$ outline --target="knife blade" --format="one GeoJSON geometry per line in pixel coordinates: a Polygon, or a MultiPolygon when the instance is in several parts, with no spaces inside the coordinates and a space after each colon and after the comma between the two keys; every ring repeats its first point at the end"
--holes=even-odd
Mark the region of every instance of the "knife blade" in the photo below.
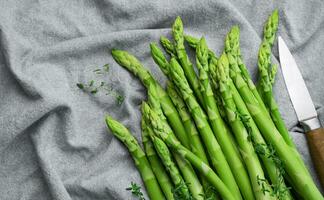
{"type": "Polygon", "coordinates": [[[288,48],[283,39],[279,35],[278,39],[278,43],[280,63],[282,72],[289,96],[297,116],[298,120],[301,124],[306,132],[306,136],[311,156],[321,183],[321,184],[324,189],[324,130],[321,126],[320,122],[318,118],[316,110],[311,97],[305,83],[301,73],[296,63],[296,62],[288,48]]]}

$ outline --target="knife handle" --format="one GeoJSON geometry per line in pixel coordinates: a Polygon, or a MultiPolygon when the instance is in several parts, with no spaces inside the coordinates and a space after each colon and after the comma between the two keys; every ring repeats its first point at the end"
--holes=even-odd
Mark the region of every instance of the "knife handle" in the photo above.
{"type": "Polygon", "coordinates": [[[324,128],[317,128],[319,129],[312,130],[307,132],[306,135],[309,148],[312,159],[319,178],[319,179],[323,189],[324,187],[324,128]]]}

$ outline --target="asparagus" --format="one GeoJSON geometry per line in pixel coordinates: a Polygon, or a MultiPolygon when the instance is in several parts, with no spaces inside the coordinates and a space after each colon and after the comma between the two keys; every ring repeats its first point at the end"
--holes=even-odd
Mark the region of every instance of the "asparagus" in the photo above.
{"type": "Polygon", "coordinates": [[[133,159],[134,159],[135,164],[141,175],[146,188],[148,194],[151,199],[164,200],[165,198],[156,179],[149,163],[147,159],[145,154],[139,145],[137,141],[128,130],[128,129],[108,115],[106,118],[106,122],[107,126],[118,139],[125,144],[131,154],[133,159]]]}
{"type": "Polygon", "coordinates": [[[175,195],[176,196],[180,198],[178,199],[190,199],[191,195],[188,188],[183,179],[177,167],[172,158],[167,146],[166,145],[162,140],[155,136],[151,135],[151,138],[153,142],[154,146],[157,151],[159,156],[161,159],[166,169],[169,173],[172,180],[175,185],[175,187],[180,187],[178,191],[175,195]]]}
{"type": "MultiPolygon", "coordinates": [[[[238,26],[233,26],[229,33],[227,34],[225,42],[225,52],[227,53],[231,53],[231,54],[237,61],[238,69],[234,69],[239,71],[241,72],[244,79],[247,83],[250,89],[253,93],[253,94],[258,101],[260,105],[264,112],[268,112],[261,97],[257,90],[256,86],[254,84],[244,63],[243,63],[241,54],[240,49],[239,39],[240,35],[240,31],[238,26]]],[[[268,114],[268,118],[271,119],[269,115],[268,114]]]]}
{"type": "Polygon", "coordinates": [[[278,10],[275,10],[269,17],[264,27],[264,36],[263,41],[260,47],[258,57],[258,66],[260,74],[259,87],[258,88],[265,103],[269,109],[272,118],[278,130],[281,134],[285,140],[288,145],[295,148],[295,146],[291,138],[283,120],[279,111],[278,106],[273,96],[272,90],[272,86],[274,82],[275,76],[277,69],[277,65],[271,65],[270,56],[271,58],[271,48],[273,44],[278,28],[278,23],[279,19],[278,10]]]}
{"type": "MultiPolygon", "coordinates": [[[[196,155],[204,162],[209,165],[208,162],[207,156],[205,152],[204,148],[200,139],[199,134],[193,121],[192,120],[190,115],[187,110],[185,103],[181,98],[176,90],[176,89],[173,83],[169,81],[167,84],[167,92],[178,111],[188,135],[191,139],[191,151],[196,155]]],[[[211,185],[207,182],[206,178],[202,176],[201,179],[202,183],[205,193],[206,198],[209,199],[213,199],[217,198],[216,194],[212,191],[208,192],[208,190],[212,190],[211,185]]]]}
{"type": "Polygon", "coordinates": [[[197,97],[198,101],[202,106],[204,102],[202,95],[199,88],[199,81],[197,77],[192,64],[188,57],[188,56],[185,49],[184,43],[183,24],[181,18],[178,16],[175,21],[172,27],[172,31],[175,42],[175,47],[177,55],[177,57],[179,60],[184,72],[187,79],[194,92],[195,96],[197,97]]]}
{"type": "Polygon", "coordinates": [[[242,116],[246,116],[248,121],[248,128],[250,128],[251,139],[254,144],[254,148],[259,148],[260,153],[258,154],[261,158],[268,175],[274,187],[279,188],[281,193],[277,195],[281,195],[281,199],[292,199],[291,195],[284,181],[284,171],[281,170],[282,166],[278,166],[274,158],[270,157],[271,153],[264,139],[248,110],[242,98],[236,88],[231,79],[229,83],[233,98],[239,112],[242,116]]]}
{"type": "Polygon", "coordinates": [[[279,16],[279,14],[278,9],[275,9],[271,15],[269,17],[265,24],[263,32],[264,33],[263,37],[263,41],[267,41],[270,46],[272,46],[274,42],[277,30],[278,30],[279,16]]]}
{"type": "MultiPolygon", "coordinates": [[[[168,83],[167,91],[172,101],[177,109],[182,120],[184,126],[187,132],[188,136],[192,137],[191,144],[190,148],[193,152],[198,154],[202,159],[206,159],[203,161],[207,161],[207,157],[206,156],[198,134],[195,126],[191,121],[190,116],[187,112],[184,104],[181,98],[176,95],[178,95],[175,88],[173,86],[171,82],[168,83]]],[[[151,54],[155,62],[160,68],[163,73],[171,80],[172,80],[169,70],[170,70],[170,65],[169,63],[164,56],[162,52],[157,46],[155,43],[151,43],[150,46],[151,50],[151,54]]],[[[208,192],[208,190],[211,190],[209,185],[204,178],[201,178],[204,189],[207,193],[205,193],[205,196],[211,199],[215,199],[217,197],[212,193],[214,192],[208,192]]]]}
{"type": "Polygon", "coordinates": [[[156,43],[151,43],[150,45],[151,55],[154,61],[159,67],[164,74],[168,79],[172,78],[170,76],[170,65],[168,61],[164,55],[162,51],[157,45],[156,43]]]}
{"type": "Polygon", "coordinates": [[[177,55],[176,52],[175,48],[171,41],[167,38],[163,36],[160,37],[160,42],[163,47],[167,53],[171,56],[175,56],[177,55]]]}
{"type": "Polygon", "coordinates": [[[135,75],[138,76],[146,88],[148,88],[153,85],[157,91],[163,112],[167,118],[176,135],[185,147],[189,147],[189,142],[184,128],[179,115],[176,110],[171,100],[159,83],[155,80],[148,70],[144,68],[142,64],[132,55],[125,51],[119,50],[112,50],[112,55],[116,62],[130,71],[135,75]]]}
{"type": "Polygon", "coordinates": [[[226,108],[228,120],[230,125],[231,126],[243,156],[243,159],[247,168],[254,193],[256,199],[272,199],[269,193],[263,191],[272,191],[267,183],[263,185],[266,188],[263,190],[262,184],[257,183],[259,179],[265,180],[264,172],[252,145],[248,140],[248,133],[238,115],[238,112],[233,99],[232,96],[229,85],[230,80],[229,75],[229,65],[228,60],[226,54],[223,54],[220,58],[218,62],[217,69],[217,75],[219,82],[219,88],[226,108]]]}
{"type": "MultiPolygon", "coordinates": [[[[189,35],[185,35],[184,37],[186,42],[190,45],[189,46],[196,50],[197,46],[198,45],[200,40],[199,39],[189,35]]],[[[216,58],[215,53],[210,49],[208,49],[208,53],[209,59],[214,58],[216,58]]]]}
{"type": "Polygon", "coordinates": [[[189,110],[194,120],[203,140],[210,158],[211,159],[211,163],[213,167],[217,172],[223,181],[231,191],[236,199],[242,199],[239,192],[234,178],[230,168],[220,147],[210,127],[206,116],[202,109],[193,95],[193,93],[188,83],[185,78],[184,74],[179,64],[175,58],[171,58],[170,63],[172,67],[172,70],[170,70],[172,78],[175,84],[181,93],[182,97],[186,103],[189,110]]]}
{"type": "Polygon", "coordinates": [[[199,71],[199,76],[201,88],[201,92],[203,96],[204,100],[204,105],[206,106],[207,114],[212,130],[216,138],[219,143],[222,150],[230,167],[237,184],[233,184],[237,193],[239,193],[239,188],[241,188],[241,192],[246,199],[253,199],[253,192],[250,183],[248,175],[245,170],[244,165],[240,158],[240,154],[236,151],[235,152],[235,147],[231,141],[230,134],[227,130],[224,122],[221,117],[219,112],[217,106],[208,76],[209,71],[208,60],[208,50],[206,42],[204,38],[202,38],[196,47],[196,59],[197,67],[199,71]]]}
{"type": "Polygon", "coordinates": [[[149,131],[152,131],[148,126],[143,117],[141,122],[142,132],[142,141],[147,158],[151,166],[153,172],[165,196],[167,200],[174,200],[173,193],[172,194],[173,187],[172,183],[164,167],[155,150],[152,142],[149,137],[151,137],[149,135],[154,133],[149,133],[149,131]]]}
{"type": "MultiPolygon", "coordinates": [[[[178,154],[173,154],[174,157],[183,175],[185,180],[189,183],[190,190],[195,198],[198,200],[202,198],[200,195],[203,194],[202,189],[202,187],[194,171],[189,163],[181,158],[178,154]]],[[[166,124],[167,127],[171,129],[168,124],[164,115],[162,111],[160,103],[159,103],[157,91],[156,92],[155,87],[150,87],[148,91],[148,100],[149,104],[153,110],[157,113],[162,123],[166,124]]],[[[181,187],[186,184],[181,182],[181,185],[176,185],[177,190],[179,190],[181,194],[181,187]]],[[[142,112],[145,116],[145,110],[142,110],[142,112]]],[[[181,196],[185,196],[187,195],[179,195],[181,196]]],[[[151,137],[153,141],[152,134],[151,136],[151,137]]]]}
{"type": "MultiPolygon", "coordinates": [[[[251,138],[253,143],[255,143],[255,148],[260,147],[258,148],[262,147],[262,150],[263,154],[257,154],[260,156],[269,176],[272,182],[276,188],[280,188],[282,192],[281,196],[283,196],[284,197],[280,199],[290,199],[291,197],[289,192],[283,180],[283,174],[281,174],[281,170],[277,167],[275,162],[274,162],[273,158],[269,157],[270,153],[266,143],[265,142],[260,132],[250,114],[243,100],[237,90],[231,79],[229,83],[233,98],[239,112],[241,116],[246,116],[248,120],[248,124],[250,129],[251,138]]],[[[213,82],[217,82],[216,73],[216,69],[215,65],[210,65],[210,69],[211,73],[210,74],[213,81],[213,82]]]]}
{"type": "Polygon", "coordinates": [[[292,147],[287,144],[277,129],[274,123],[268,117],[267,113],[265,113],[259,103],[250,89],[246,83],[240,72],[235,72],[232,69],[231,77],[236,87],[244,101],[250,113],[262,134],[267,143],[272,145],[279,157],[283,163],[286,173],[290,176],[291,180],[297,191],[303,191],[302,196],[304,199],[315,200],[323,199],[321,194],[315,185],[306,168],[302,162],[300,156],[295,148],[292,147]]]}
{"type": "Polygon", "coordinates": [[[167,125],[161,121],[156,113],[152,110],[148,104],[144,103],[142,108],[145,110],[147,120],[151,122],[152,127],[156,135],[160,138],[171,148],[175,151],[181,156],[187,160],[201,173],[205,176],[210,183],[214,186],[221,196],[223,198],[228,200],[232,200],[236,199],[227,187],[217,175],[210,167],[194,154],[180,143],[174,135],[171,129],[167,127],[167,125]]]}

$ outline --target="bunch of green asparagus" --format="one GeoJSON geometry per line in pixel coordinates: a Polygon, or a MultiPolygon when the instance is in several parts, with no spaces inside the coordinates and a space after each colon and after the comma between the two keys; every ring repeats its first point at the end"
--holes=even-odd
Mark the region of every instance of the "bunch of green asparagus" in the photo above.
{"type": "Polygon", "coordinates": [[[126,127],[109,116],[106,119],[107,126],[116,137],[125,144],[132,156],[144,182],[148,196],[153,200],[185,200],[189,199],[202,200],[216,200],[220,199],[233,200],[245,199],[250,200],[271,200],[275,199],[286,200],[294,199],[317,200],[323,199],[290,137],[282,118],[272,92],[272,88],[277,70],[276,66],[271,64],[271,48],[275,40],[278,27],[278,13],[276,9],[267,20],[264,26],[263,39],[258,56],[258,66],[260,77],[258,83],[254,84],[242,57],[240,47],[240,31],[238,26],[232,27],[225,39],[225,48],[219,59],[214,52],[208,48],[207,43],[204,37],[199,39],[184,34],[182,19],[177,17],[172,27],[173,41],[162,36],[160,42],[166,53],[162,51],[156,43],[151,43],[150,48],[152,57],[157,65],[169,80],[165,90],[137,58],[124,50],[112,50],[112,55],[117,63],[131,72],[138,77],[147,89],[148,99],[142,105],[142,148],[126,127]],[[198,73],[195,72],[194,66],[188,56],[185,42],[196,52],[196,65],[198,73]]]}

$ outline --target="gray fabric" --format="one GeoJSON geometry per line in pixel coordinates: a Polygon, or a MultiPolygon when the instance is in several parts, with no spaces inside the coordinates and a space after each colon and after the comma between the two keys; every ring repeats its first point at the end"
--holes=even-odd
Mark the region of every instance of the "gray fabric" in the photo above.
{"type": "MultiPolygon", "coordinates": [[[[274,8],[280,8],[280,33],[288,44],[302,72],[322,122],[324,125],[324,97],[323,76],[324,50],[324,2],[319,0],[315,1],[274,1],[231,1],[164,1],[86,0],[11,0],[1,1],[0,8],[1,48],[0,65],[0,199],[5,200],[28,199],[32,200],[47,199],[67,200],[72,199],[131,199],[130,193],[125,191],[131,181],[141,183],[141,179],[126,149],[105,128],[104,117],[108,112],[122,122],[140,139],[140,104],[146,97],[146,91],[138,79],[115,63],[109,53],[112,48],[125,49],[135,54],[152,72],[161,83],[165,84],[165,78],[149,56],[149,42],[158,41],[160,35],[170,36],[170,25],[178,14],[183,18],[186,32],[197,36],[205,35],[209,45],[219,55],[223,49],[223,38],[232,25],[237,24],[241,27],[241,43],[243,56],[254,78],[256,78],[257,51],[259,46],[263,23],[274,8]],[[91,72],[94,66],[101,66],[107,63],[111,65],[110,72],[100,77],[114,86],[116,90],[126,97],[121,107],[117,103],[115,97],[101,93],[92,96],[80,91],[75,84],[99,78],[91,72]]],[[[304,136],[299,127],[279,71],[274,89],[275,95],[286,123],[303,157],[314,175],[304,136]]],[[[274,49],[274,63],[278,57],[277,45],[274,49]]]]}

